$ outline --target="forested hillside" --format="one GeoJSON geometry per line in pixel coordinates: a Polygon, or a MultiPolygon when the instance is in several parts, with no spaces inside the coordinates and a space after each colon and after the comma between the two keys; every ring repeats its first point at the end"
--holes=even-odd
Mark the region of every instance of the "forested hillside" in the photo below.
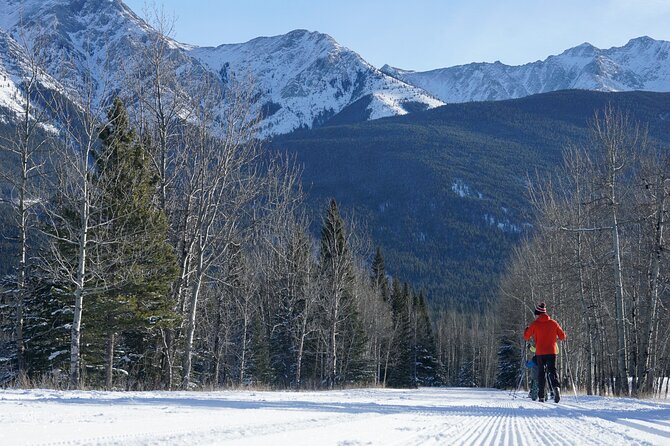
{"type": "Polygon", "coordinates": [[[333,118],[333,125],[276,138],[271,144],[275,150],[288,150],[304,168],[303,183],[313,208],[321,208],[328,197],[334,197],[366,226],[374,241],[384,247],[389,271],[409,279],[426,291],[432,302],[466,304],[485,301],[497,293],[499,278],[512,247],[533,230],[527,193],[528,179],[545,176],[559,166],[565,146],[585,141],[594,114],[609,104],[630,114],[632,119],[648,125],[651,137],[662,142],[670,142],[670,94],[636,92],[626,93],[605,93],[575,90],[543,94],[516,100],[447,105],[433,110],[370,122],[347,124],[347,113],[356,113],[355,107],[333,118]]]}

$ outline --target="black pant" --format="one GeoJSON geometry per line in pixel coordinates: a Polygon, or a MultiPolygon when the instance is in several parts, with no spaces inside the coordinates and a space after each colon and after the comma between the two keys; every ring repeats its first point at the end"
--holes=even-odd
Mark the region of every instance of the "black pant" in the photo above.
{"type": "Polygon", "coordinates": [[[540,355],[536,356],[539,370],[538,389],[538,394],[540,398],[544,398],[546,381],[545,377],[548,375],[550,382],[551,388],[559,387],[559,382],[556,367],[556,354],[551,354],[549,355],[540,355]]]}

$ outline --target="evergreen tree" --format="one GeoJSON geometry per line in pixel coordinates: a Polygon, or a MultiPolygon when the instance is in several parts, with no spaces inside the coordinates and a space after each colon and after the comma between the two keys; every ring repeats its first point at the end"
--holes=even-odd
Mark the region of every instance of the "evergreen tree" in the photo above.
{"type": "Polygon", "coordinates": [[[320,276],[323,284],[322,295],[323,316],[325,320],[325,333],[327,341],[326,368],[326,384],[330,389],[342,381],[341,373],[345,364],[355,364],[363,360],[364,349],[356,348],[345,348],[347,340],[355,339],[360,323],[353,290],[354,286],[353,260],[347,241],[344,222],[340,215],[336,201],[332,199],[330,203],[323,225],[321,235],[320,266],[320,276]]]}
{"type": "Polygon", "coordinates": [[[392,315],[394,326],[397,326],[400,318],[403,311],[404,304],[402,296],[403,291],[402,284],[398,278],[394,276],[392,283],[390,298],[391,298],[391,303],[392,315]]]}
{"type": "Polygon", "coordinates": [[[457,386],[462,387],[477,387],[476,376],[474,368],[476,367],[474,360],[468,360],[463,363],[459,369],[457,380],[457,386]]]}
{"type": "Polygon", "coordinates": [[[308,285],[312,281],[313,259],[310,249],[312,245],[308,234],[296,226],[288,236],[285,244],[282,248],[275,250],[274,260],[278,271],[272,285],[272,291],[274,304],[269,316],[272,328],[270,336],[270,348],[271,362],[276,384],[284,387],[298,385],[299,375],[301,371],[304,354],[304,332],[309,329],[307,323],[311,315],[310,299],[308,285]]]}
{"type": "Polygon", "coordinates": [[[100,221],[107,222],[100,230],[105,232],[102,238],[110,242],[96,247],[96,260],[106,265],[100,277],[100,292],[91,296],[91,311],[86,323],[88,342],[96,348],[89,349],[89,361],[98,363],[101,350],[100,337],[105,339],[104,355],[107,368],[106,383],[111,386],[111,371],[114,360],[114,349],[119,335],[128,334],[126,358],[133,357],[132,352],[139,358],[148,353],[143,347],[147,336],[151,336],[153,328],[171,326],[177,322],[172,303],[168,298],[168,291],[176,273],[176,259],[172,248],[167,241],[168,226],[165,213],[153,202],[158,178],[147,152],[138,139],[129,122],[128,115],[122,102],[117,97],[108,113],[108,123],[101,133],[101,147],[95,154],[96,180],[101,185],[105,206],[100,212],[100,221]]]}
{"type": "Polygon", "coordinates": [[[414,301],[415,327],[416,326],[415,334],[416,338],[415,345],[416,369],[416,377],[418,385],[423,386],[437,386],[443,384],[441,366],[438,359],[436,345],[431,322],[429,317],[423,292],[417,295],[414,301]]]}
{"type": "Polygon", "coordinates": [[[255,315],[252,330],[252,336],[250,348],[249,371],[248,379],[257,384],[266,385],[272,382],[273,376],[270,358],[269,343],[266,335],[266,331],[259,314],[255,315]]]}
{"type": "Polygon", "coordinates": [[[387,385],[391,387],[404,388],[412,388],[416,387],[416,380],[415,353],[413,347],[413,333],[410,314],[411,298],[408,286],[405,283],[404,287],[397,278],[394,278],[391,295],[394,327],[394,339],[393,346],[394,350],[390,353],[393,359],[389,372],[389,376],[387,380],[387,385]]]}
{"type": "Polygon", "coordinates": [[[26,371],[28,376],[33,379],[37,379],[46,374],[52,374],[53,384],[59,384],[59,379],[66,376],[60,376],[58,371],[67,369],[69,358],[69,350],[70,336],[69,325],[72,321],[69,298],[67,290],[64,286],[54,283],[37,272],[33,272],[26,285],[25,317],[26,325],[26,371]]]}
{"type": "Polygon", "coordinates": [[[378,247],[372,264],[372,278],[373,287],[378,290],[384,302],[388,302],[390,293],[389,291],[388,280],[386,276],[385,263],[380,247],[378,247]]]}
{"type": "Polygon", "coordinates": [[[391,308],[389,284],[385,269],[385,262],[380,248],[378,246],[371,267],[371,280],[373,300],[367,304],[372,307],[372,311],[376,313],[374,317],[374,322],[370,324],[372,356],[374,357],[377,375],[376,380],[377,383],[386,383],[390,354],[391,344],[393,340],[391,313],[391,308]]]}
{"type": "Polygon", "coordinates": [[[273,382],[277,385],[283,387],[289,386],[294,375],[293,372],[295,368],[295,349],[290,322],[294,320],[289,307],[286,301],[286,293],[280,293],[278,305],[275,311],[272,315],[272,329],[269,340],[269,352],[270,364],[274,374],[273,382]]]}
{"type": "Polygon", "coordinates": [[[515,388],[517,385],[519,377],[521,372],[520,367],[525,365],[519,363],[519,359],[520,355],[517,343],[507,338],[501,339],[497,355],[498,357],[498,364],[495,382],[495,387],[505,389],[515,388]]]}
{"type": "Polygon", "coordinates": [[[354,309],[351,316],[347,320],[345,324],[345,332],[347,336],[342,343],[342,355],[341,353],[343,367],[340,373],[342,383],[350,384],[363,383],[368,383],[374,381],[375,370],[372,362],[367,355],[367,349],[368,337],[362,325],[358,310],[354,309]]]}

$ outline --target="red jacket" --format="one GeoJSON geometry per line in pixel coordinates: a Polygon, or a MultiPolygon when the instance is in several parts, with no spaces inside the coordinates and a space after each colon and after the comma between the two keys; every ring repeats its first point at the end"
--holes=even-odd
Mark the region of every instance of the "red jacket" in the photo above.
{"type": "Polygon", "coordinates": [[[565,340],[566,335],[558,323],[545,314],[540,314],[530,326],[525,329],[524,334],[524,338],[527,342],[531,337],[535,337],[536,350],[535,355],[558,354],[556,339],[565,340]]]}

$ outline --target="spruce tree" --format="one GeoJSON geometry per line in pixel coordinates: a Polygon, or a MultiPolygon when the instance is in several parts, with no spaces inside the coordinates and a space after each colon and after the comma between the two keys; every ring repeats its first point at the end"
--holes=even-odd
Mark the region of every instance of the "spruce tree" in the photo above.
{"type": "Polygon", "coordinates": [[[272,383],[273,378],[268,341],[265,328],[259,314],[256,314],[253,322],[250,351],[249,370],[249,374],[253,382],[258,385],[267,385],[272,383]]]}
{"type": "Polygon", "coordinates": [[[389,371],[389,376],[387,380],[387,385],[391,387],[402,388],[412,388],[416,387],[416,377],[415,358],[413,346],[413,333],[410,314],[411,303],[410,300],[411,296],[407,285],[403,286],[397,278],[394,278],[391,293],[393,322],[394,324],[394,338],[392,356],[392,365],[389,371]]]}
{"type": "Polygon", "coordinates": [[[371,277],[373,286],[380,294],[384,302],[388,302],[390,294],[385,268],[385,262],[380,247],[378,247],[372,264],[372,277],[371,277]]]}
{"type": "Polygon", "coordinates": [[[274,372],[274,384],[282,387],[286,387],[290,385],[294,375],[295,363],[295,351],[294,340],[292,334],[292,323],[294,320],[292,309],[287,303],[288,298],[286,292],[280,292],[276,297],[279,301],[277,307],[271,316],[272,328],[269,339],[269,355],[271,368],[274,372]]]}
{"type": "Polygon", "coordinates": [[[322,297],[323,316],[325,321],[325,334],[327,341],[326,370],[326,384],[330,389],[341,382],[343,378],[341,374],[346,364],[355,364],[363,360],[364,349],[347,345],[347,340],[357,339],[358,329],[360,325],[359,315],[353,289],[354,283],[353,259],[347,241],[344,222],[340,215],[336,201],[332,199],[330,203],[323,225],[321,233],[320,268],[320,277],[323,284],[322,297]]]}
{"type": "Polygon", "coordinates": [[[69,326],[72,320],[69,297],[67,287],[52,281],[38,272],[34,272],[27,282],[26,293],[25,317],[26,323],[26,371],[29,377],[38,379],[50,372],[53,384],[58,385],[59,379],[64,377],[59,375],[56,371],[68,369],[70,336],[69,326]]]}
{"type": "Polygon", "coordinates": [[[308,284],[313,280],[311,241],[308,234],[297,226],[291,231],[282,249],[275,251],[274,259],[279,271],[273,283],[273,299],[275,303],[269,316],[272,328],[270,336],[270,351],[272,368],[274,373],[275,384],[285,387],[290,386],[298,386],[304,360],[304,338],[303,331],[309,330],[307,323],[313,310],[308,302],[309,296],[308,284]]]}
{"type": "Polygon", "coordinates": [[[516,388],[521,371],[521,369],[524,365],[520,364],[520,354],[518,344],[509,338],[503,337],[500,342],[497,354],[498,360],[495,382],[495,387],[505,389],[516,388]]]}
{"type": "MultiPolygon", "coordinates": [[[[96,260],[106,265],[100,277],[100,292],[92,296],[90,316],[87,321],[89,341],[99,349],[91,349],[91,361],[98,362],[101,351],[101,337],[106,341],[104,352],[107,369],[107,385],[111,384],[111,370],[114,360],[114,348],[120,335],[126,334],[125,347],[140,357],[148,355],[145,346],[156,343],[146,343],[146,337],[153,334],[152,329],[174,325],[177,319],[168,296],[168,291],[176,273],[176,258],[172,248],[167,241],[168,226],[165,214],[156,204],[154,199],[158,178],[148,153],[138,139],[130,124],[127,112],[122,102],[117,97],[108,113],[108,123],[100,134],[101,145],[95,156],[96,178],[104,195],[104,208],[100,210],[100,221],[109,222],[101,230],[105,231],[103,238],[109,242],[96,248],[96,260]]],[[[125,358],[133,357],[126,352],[125,358]]]]}
{"type": "Polygon", "coordinates": [[[416,371],[417,384],[421,386],[437,386],[443,384],[442,375],[442,368],[438,359],[436,345],[431,322],[428,313],[424,294],[421,291],[416,297],[414,301],[415,327],[416,338],[415,345],[416,371]]]}
{"type": "Polygon", "coordinates": [[[347,384],[360,384],[374,381],[375,370],[372,362],[367,355],[368,337],[361,322],[361,318],[357,309],[352,309],[351,315],[346,320],[344,326],[344,332],[347,334],[342,343],[342,368],[340,373],[342,383],[347,384]]]}

